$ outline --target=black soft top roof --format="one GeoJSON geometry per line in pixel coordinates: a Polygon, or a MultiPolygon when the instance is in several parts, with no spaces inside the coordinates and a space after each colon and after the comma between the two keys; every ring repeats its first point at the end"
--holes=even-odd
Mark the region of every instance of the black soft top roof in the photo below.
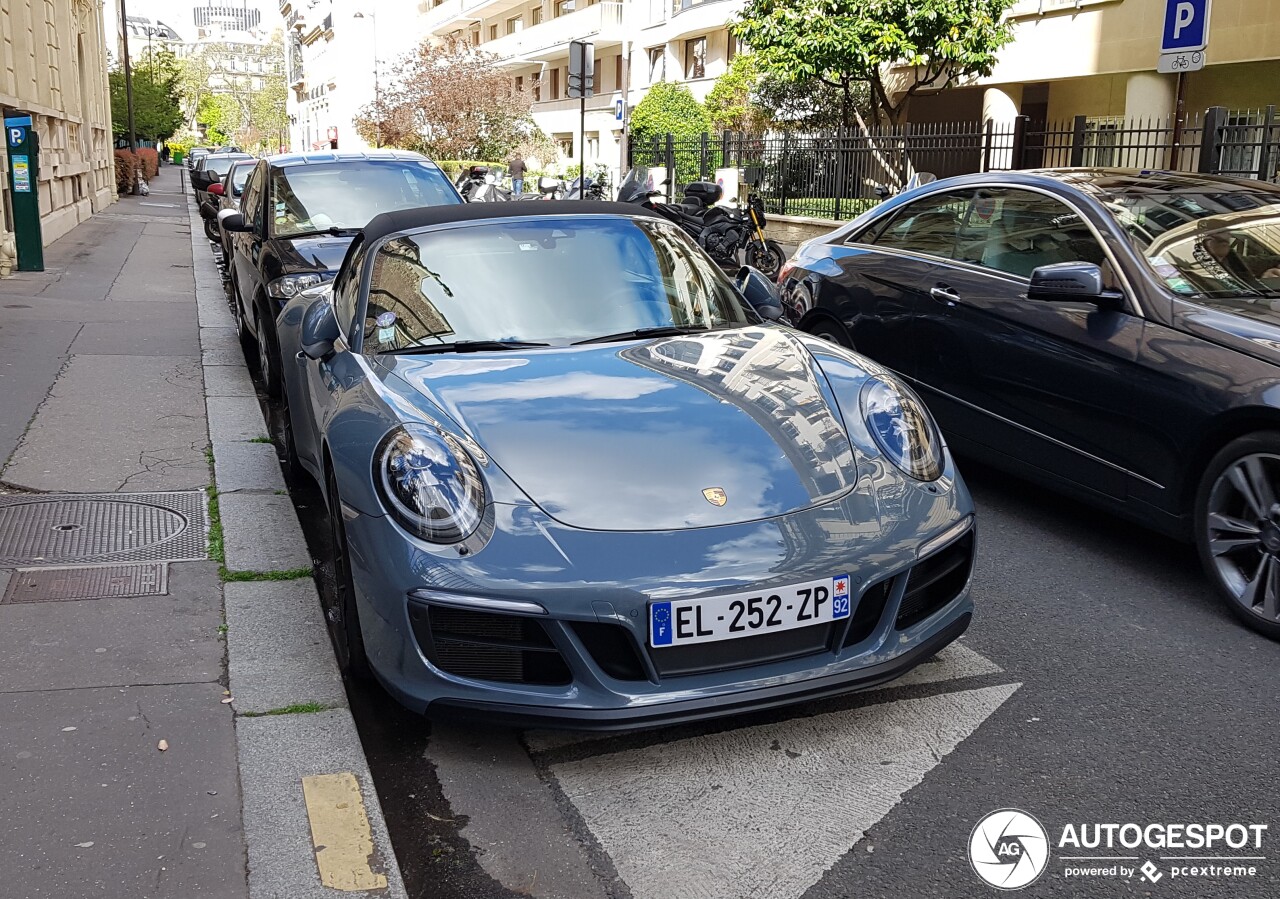
{"type": "Polygon", "coordinates": [[[376,216],[362,229],[363,241],[366,245],[388,234],[441,224],[501,218],[531,218],[543,216],[603,215],[661,217],[660,213],[635,204],[587,200],[563,201],[517,201],[490,203],[469,203],[422,207],[385,213],[376,216]]]}

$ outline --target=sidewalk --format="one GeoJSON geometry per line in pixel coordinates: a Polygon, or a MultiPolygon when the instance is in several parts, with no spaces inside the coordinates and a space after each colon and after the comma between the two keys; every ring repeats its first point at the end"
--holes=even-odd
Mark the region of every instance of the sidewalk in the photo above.
{"type": "Polygon", "coordinates": [[[0,706],[0,898],[157,897],[403,896],[377,802],[327,641],[305,546],[270,446],[255,441],[266,432],[198,221],[181,190],[178,167],[165,167],[148,197],[126,197],[46,249],[47,271],[0,280],[0,706]],[[335,844],[359,829],[338,811],[362,803],[369,810],[355,876],[334,867],[335,844]],[[215,455],[224,521],[208,516],[215,455]],[[224,523],[226,553],[209,543],[224,523]]]}

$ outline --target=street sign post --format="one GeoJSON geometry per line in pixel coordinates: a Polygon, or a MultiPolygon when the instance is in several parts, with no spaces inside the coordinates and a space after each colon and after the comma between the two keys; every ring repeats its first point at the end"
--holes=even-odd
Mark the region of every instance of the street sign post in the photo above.
{"type": "Polygon", "coordinates": [[[17,271],[43,271],[43,245],[38,192],[39,156],[38,140],[30,114],[15,111],[6,113],[4,120],[5,143],[9,162],[10,199],[17,252],[17,271]]]}
{"type": "Polygon", "coordinates": [[[1157,64],[1157,73],[1182,73],[1203,70],[1206,60],[1206,53],[1202,49],[1188,52],[1161,54],[1157,64]]]}
{"type": "Polygon", "coordinates": [[[1161,54],[1187,53],[1191,51],[1204,50],[1208,43],[1211,0],[1166,0],[1166,6],[1161,45],[1161,54]]]}
{"type": "Polygon", "coordinates": [[[579,155],[580,161],[579,184],[579,199],[585,198],[585,100],[594,95],[594,46],[593,42],[571,41],[569,51],[568,84],[568,98],[580,98],[580,136],[579,155]]]}

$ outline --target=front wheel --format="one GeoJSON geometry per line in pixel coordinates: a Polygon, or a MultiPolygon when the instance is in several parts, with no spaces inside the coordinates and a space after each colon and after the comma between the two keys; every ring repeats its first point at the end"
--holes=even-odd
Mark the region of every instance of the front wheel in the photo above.
{"type": "Polygon", "coordinates": [[[333,596],[326,615],[332,626],[336,657],[342,673],[357,681],[368,682],[373,678],[366,653],[358,611],[355,600],[353,580],[349,564],[349,550],[335,476],[331,468],[327,474],[328,514],[330,525],[333,584],[333,596]]]}
{"type": "Polygon", "coordinates": [[[781,247],[776,241],[768,240],[761,242],[753,239],[747,246],[745,252],[745,264],[755,268],[772,279],[776,279],[785,261],[785,255],[781,247]]]}
{"type": "Polygon", "coordinates": [[[256,320],[258,359],[259,372],[268,398],[273,401],[280,400],[283,396],[282,372],[280,370],[280,354],[273,323],[266,322],[260,313],[256,320]]]}
{"type": "Polygon", "coordinates": [[[853,349],[853,345],[845,328],[833,320],[825,317],[819,319],[808,328],[808,332],[814,336],[824,339],[848,349],[853,349]]]}
{"type": "Polygon", "coordinates": [[[220,242],[219,226],[216,219],[204,219],[204,232],[209,240],[216,243],[220,242]]]}
{"type": "Polygon", "coordinates": [[[1273,639],[1280,639],[1280,432],[1264,431],[1242,437],[1228,444],[1211,460],[1197,491],[1195,506],[1195,536],[1201,560],[1221,599],[1245,625],[1273,639]]]}

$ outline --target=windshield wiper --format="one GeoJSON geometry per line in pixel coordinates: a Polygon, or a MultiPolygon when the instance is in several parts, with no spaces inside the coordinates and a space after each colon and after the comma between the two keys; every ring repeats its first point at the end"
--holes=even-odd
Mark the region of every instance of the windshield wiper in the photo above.
{"type": "Polygon", "coordinates": [[[338,237],[352,235],[359,233],[361,229],[357,228],[343,228],[335,226],[327,228],[302,231],[279,236],[288,239],[300,238],[323,235],[328,235],[338,237]]]}
{"type": "Polygon", "coordinates": [[[719,329],[725,326],[681,325],[668,325],[664,326],[646,327],[575,341],[573,345],[614,342],[654,337],[677,336],[719,329]]]}
{"type": "Polygon", "coordinates": [[[470,352],[497,351],[551,346],[549,343],[500,340],[465,340],[428,345],[418,345],[380,351],[379,355],[391,354],[412,355],[455,352],[459,353],[470,352]]]}

